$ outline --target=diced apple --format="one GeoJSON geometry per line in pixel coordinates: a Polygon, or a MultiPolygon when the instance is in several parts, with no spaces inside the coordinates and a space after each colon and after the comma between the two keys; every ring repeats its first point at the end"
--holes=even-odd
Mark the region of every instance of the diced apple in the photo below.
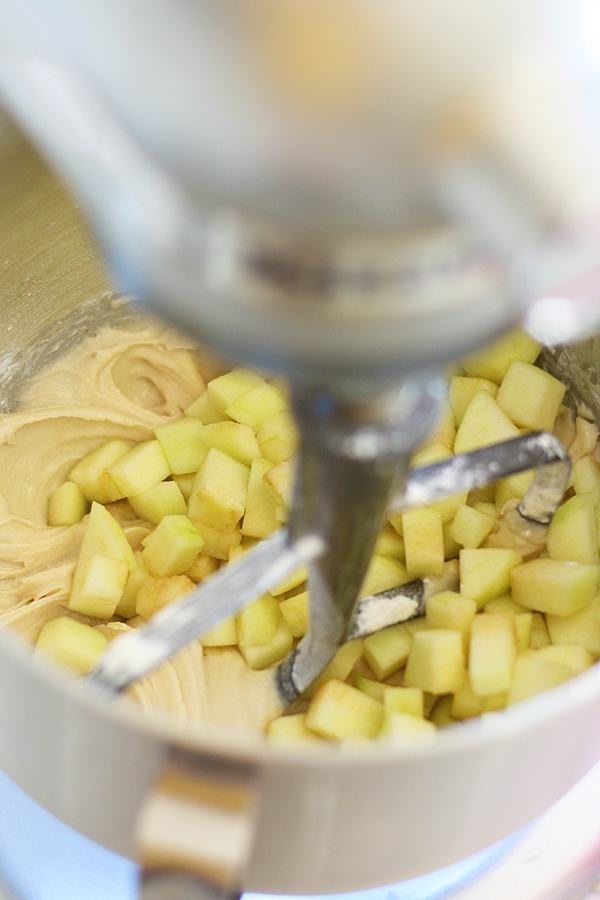
{"type": "Polygon", "coordinates": [[[149,575],[143,560],[142,552],[138,550],[134,553],[136,566],[133,570],[129,570],[128,577],[121,597],[115,610],[115,614],[127,619],[135,618],[136,612],[138,591],[141,584],[149,575]]]}
{"type": "Polygon", "coordinates": [[[600,468],[594,458],[590,456],[575,461],[572,468],[572,485],[576,494],[591,493],[595,507],[600,501],[600,468]]]}
{"type": "Polygon", "coordinates": [[[216,559],[226,561],[230,559],[231,552],[241,544],[242,537],[239,528],[224,532],[217,529],[208,524],[196,519],[195,520],[190,516],[194,525],[204,540],[203,552],[207,555],[214,557],[216,559]]]}
{"type": "Polygon", "coordinates": [[[68,603],[68,609],[89,616],[104,619],[111,618],[115,611],[123,593],[129,572],[127,564],[123,560],[97,554],[76,567],[68,603]]]}
{"type": "Polygon", "coordinates": [[[472,399],[457,430],[454,446],[454,451],[457,455],[488,446],[519,436],[519,431],[490,394],[485,391],[479,391],[472,399]]]}
{"type": "Polygon", "coordinates": [[[468,406],[475,394],[482,390],[487,391],[492,397],[496,397],[498,390],[498,385],[494,382],[481,378],[476,378],[456,375],[451,377],[449,384],[449,401],[454,414],[456,426],[458,427],[462,421],[465,412],[468,406]]]}
{"type": "Polygon", "coordinates": [[[121,497],[135,496],[148,490],[168,477],[172,473],[159,441],[155,439],[142,442],[131,449],[108,468],[107,472],[119,491],[121,497]]]}
{"type": "Polygon", "coordinates": [[[201,551],[190,566],[183,573],[195,583],[199,583],[212,574],[218,569],[219,565],[218,560],[204,552],[201,551]]]}
{"type": "Polygon", "coordinates": [[[293,646],[293,638],[285,621],[282,617],[271,641],[264,645],[245,645],[239,644],[239,650],[248,666],[255,670],[261,670],[278,663],[288,655],[293,646]]]}
{"type": "Polygon", "coordinates": [[[179,486],[175,481],[163,481],[139,495],[128,497],[129,502],[136,515],[157,526],[165,516],[174,515],[187,515],[187,505],[179,486]]]}
{"type": "Polygon", "coordinates": [[[173,480],[179,487],[184,498],[187,504],[191,495],[193,484],[196,474],[195,472],[194,472],[173,476],[173,480]]]}
{"type": "Polygon", "coordinates": [[[88,513],[88,502],[79,485],[71,481],[67,481],[58,487],[49,498],[48,509],[48,524],[52,526],[71,525],[78,523],[88,513]]]}
{"type": "Polygon", "coordinates": [[[452,521],[451,534],[455,541],[463,547],[468,548],[477,548],[481,546],[496,524],[497,520],[495,516],[485,513],[463,504],[458,507],[452,521]]]}
{"type": "Polygon", "coordinates": [[[406,583],[410,580],[405,567],[400,561],[384,556],[375,555],[371,558],[361,590],[361,597],[369,596],[406,583]]]}
{"type": "Polygon", "coordinates": [[[600,657],[600,600],[596,597],[590,605],[569,616],[546,615],[546,625],[552,644],[580,644],[590,651],[596,657],[600,657]]]}
{"type": "Polygon", "coordinates": [[[262,456],[275,464],[279,463],[293,456],[297,449],[298,440],[297,431],[292,417],[288,409],[284,409],[265,419],[258,428],[257,435],[258,442],[262,456]]]}
{"type": "Polygon", "coordinates": [[[225,414],[226,408],[249,391],[254,387],[263,383],[264,379],[257,373],[251,370],[238,368],[233,370],[210,381],[207,386],[206,396],[212,407],[220,414],[225,414]]]}
{"type": "Polygon", "coordinates": [[[107,638],[94,628],[69,617],[58,617],[45,623],[36,642],[36,653],[40,653],[52,658],[56,662],[69,668],[80,674],[85,674],[93,669],[106,649],[108,644],[107,638]]]}
{"type": "Polygon", "coordinates": [[[534,363],[541,350],[541,346],[520,329],[515,329],[490,346],[469,356],[461,361],[466,374],[471,377],[484,378],[500,384],[514,361],[518,360],[527,363],[534,363]]]}
{"type": "Polygon", "coordinates": [[[480,697],[508,690],[510,684],[512,671],[517,652],[514,617],[507,613],[484,613],[477,614],[472,622],[468,665],[470,683],[474,693],[480,697]]]}
{"type": "Polygon", "coordinates": [[[354,680],[354,686],[365,693],[378,701],[383,702],[384,691],[388,686],[372,679],[357,675],[354,680]]]}
{"type": "Polygon", "coordinates": [[[267,737],[270,743],[277,743],[290,741],[304,740],[320,743],[320,738],[306,726],[306,713],[299,713],[278,717],[272,720],[267,727],[267,737]]]}
{"type": "Polygon", "coordinates": [[[554,559],[570,560],[593,565],[598,564],[599,558],[594,504],[592,495],[588,493],[581,493],[572,497],[557,509],[550,524],[547,535],[547,548],[549,556],[554,559]]]}
{"type": "Polygon", "coordinates": [[[443,695],[436,700],[429,716],[429,720],[434,723],[437,727],[443,727],[451,724],[456,721],[452,715],[452,702],[454,695],[443,695]]]}
{"type": "Polygon", "coordinates": [[[527,492],[535,474],[530,470],[509,476],[499,481],[496,486],[495,497],[495,507],[500,513],[508,501],[514,499],[521,500],[527,492]]]}
{"type": "Polygon", "coordinates": [[[214,423],[225,420],[224,415],[218,412],[209,399],[207,391],[199,397],[184,410],[185,416],[199,419],[204,425],[214,423]]]}
{"type": "Polygon", "coordinates": [[[517,426],[533,430],[551,431],[567,388],[560,381],[541,369],[529,363],[516,360],[510,366],[500,385],[496,399],[499,405],[517,426]]]}
{"type": "Polygon", "coordinates": [[[420,630],[412,636],[412,642],[404,675],[404,686],[409,687],[417,687],[434,694],[452,693],[460,687],[465,675],[465,662],[462,647],[462,637],[458,631],[447,629],[420,630]]]}
{"type": "Polygon", "coordinates": [[[308,568],[303,565],[297,569],[271,589],[271,592],[274,596],[279,597],[285,593],[295,589],[308,580],[308,568]]]}
{"type": "Polygon", "coordinates": [[[523,606],[541,612],[557,615],[568,616],[589,605],[594,597],[598,580],[598,566],[569,561],[546,558],[537,558],[521,564],[511,570],[510,577],[513,598],[523,606]]]}
{"type": "Polygon", "coordinates": [[[403,712],[393,710],[385,714],[380,731],[380,737],[400,743],[419,743],[425,741],[432,741],[435,737],[436,727],[434,722],[403,712]]]}
{"type": "Polygon", "coordinates": [[[387,557],[395,559],[404,564],[405,562],[405,551],[403,538],[393,529],[391,525],[386,524],[379,533],[374,550],[374,555],[387,557]]]}
{"type": "Polygon", "coordinates": [[[470,679],[467,674],[460,687],[453,693],[451,703],[451,715],[454,720],[464,720],[476,717],[483,713],[484,702],[484,698],[475,694],[472,687],[470,679]]]}
{"type": "Polygon", "coordinates": [[[241,528],[242,535],[257,538],[266,538],[280,526],[277,520],[277,503],[271,491],[264,480],[264,476],[269,470],[272,464],[267,460],[259,458],[254,460],[251,465],[247,491],[246,506],[241,528]]]}
{"type": "Polygon", "coordinates": [[[417,687],[392,686],[386,685],[383,688],[383,704],[385,716],[392,712],[400,712],[423,718],[424,714],[424,698],[422,689],[417,687]]]}
{"type": "Polygon", "coordinates": [[[201,640],[202,647],[210,647],[233,646],[238,644],[237,624],[233,616],[226,619],[202,635],[201,640]]]}
{"type": "MultiPolygon", "coordinates": [[[[533,612],[532,615],[530,641],[529,648],[536,649],[549,645],[551,641],[545,618],[541,613],[533,612]]],[[[562,622],[568,621],[571,617],[554,617],[562,622]]],[[[600,638],[600,627],[599,629],[599,640],[600,638]]],[[[574,615],[580,615],[579,613],[574,615]]]]}
{"type": "Polygon", "coordinates": [[[217,529],[228,531],[233,529],[241,519],[245,509],[250,471],[246,466],[216,448],[211,448],[194,481],[187,512],[195,526],[200,522],[204,522],[217,529]]]}
{"type": "Polygon", "coordinates": [[[498,548],[461,549],[459,558],[460,570],[460,593],[464,596],[471,598],[480,610],[489,601],[506,593],[510,590],[511,582],[510,575],[512,570],[522,562],[522,557],[514,550],[498,548]]]}
{"type": "Polygon", "coordinates": [[[456,427],[453,410],[449,402],[445,401],[442,405],[438,419],[430,436],[429,441],[438,442],[443,444],[452,450],[456,432],[456,427]]]}
{"type": "Polygon", "coordinates": [[[308,689],[304,692],[303,697],[308,698],[312,697],[317,687],[322,684],[332,679],[341,681],[345,681],[349,676],[362,654],[364,647],[364,641],[361,637],[343,644],[338,649],[333,657],[318,677],[308,689]]]}
{"type": "Polygon", "coordinates": [[[241,396],[226,407],[225,413],[236,422],[249,426],[256,431],[264,421],[277,413],[287,409],[287,402],[285,397],[279,389],[273,385],[263,381],[241,396]]]}
{"type": "Polygon", "coordinates": [[[515,663],[507,698],[507,705],[512,705],[530,698],[560,685],[571,677],[571,673],[568,668],[552,660],[545,659],[539,655],[539,651],[526,651],[525,653],[519,654],[515,663]]]}
{"type": "Polygon", "coordinates": [[[307,633],[309,625],[309,607],[308,592],[305,591],[280,601],[280,609],[289,628],[294,638],[299,638],[303,636],[307,633]]]}
{"type": "Polygon", "coordinates": [[[121,440],[114,440],[102,445],[82,458],[73,468],[69,474],[69,480],[78,485],[89,502],[95,501],[105,504],[120,498],[120,493],[110,478],[101,479],[107,469],[132,448],[132,444],[121,440]]]}
{"type": "Polygon", "coordinates": [[[377,735],[381,727],[383,719],[383,707],[381,703],[364,693],[341,681],[332,679],[319,686],[312,700],[306,715],[306,726],[312,731],[328,739],[339,740],[361,737],[373,738],[377,735]]]}
{"type": "Polygon", "coordinates": [[[171,474],[180,475],[197,471],[207,455],[208,448],[203,438],[206,426],[200,420],[193,417],[186,416],[155,427],[154,433],[161,446],[167,461],[171,474]]]}
{"type": "Polygon", "coordinates": [[[204,426],[202,430],[202,439],[208,448],[213,447],[244,464],[250,466],[254,460],[260,458],[261,452],[257,438],[253,430],[248,426],[232,421],[225,421],[204,426]]]}
{"type": "Polygon", "coordinates": [[[575,676],[591,666],[595,660],[594,656],[584,645],[572,643],[574,644],[563,644],[549,645],[536,651],[538,655],[544,658],[558,663],[569,669],[571,675],[575,676]]]}
{"type": "Polygon", "coordinates": [[[150,574],[156,577],[165,577],[183,574],[192,564],[203,547],[204,541],[202,537],[186,515],[169,515],[164,517],[160,523],[142,542],[144,547],[143,558],[150,574]]]}
{"type": "Polygon", "coordinates": [[[477,610],[476,602],[453,591],[443,591],[429,597],[426,602],[426,616],[427,626],[434,629],[438,628],[456,630],[461,634],[463,650],[466,654],[469,644],[471,625],[477,610]]]}
{"type": "Polygon", "coordinates": [[[442,575],[444,565],[444,550],[441,514],[435,510],[424,508],[404,512],[402,517],[403,527],[403,536],[406,558],[406,569],[408,577],[412,579],[430,575],[442,575]]]}
{"type": "Polygon", "coordinates": [[[411,468],[414,469],[422,468],[449,459],[454,455],[449,446],[441,441],[429,441],[413,454],[411,461],[411,468]]]}
{"type": "Polygon", "coordinates": [[[123,560],[131,571],[135,570],[136,564],[134,553],[124,532],[120,525],[107,509],[99,503],[93,501],[87,521],[87,525],[78,559],[77,565],[83,564],[96,555],[100,555],[123,560]]]}
{"type": "Polygon", "coordinates": [[[272,491],[277,503],[287,509],[290,506],[293,488],[295,462],[290,459],[273,466],[264,476],[266,483],[272,491]]]}
{"type": "Polygon", "coordinates": [[[136,609],[137,614],[146,620],[150,619],[158,610],[193,590],[196,585],[185,575],[163,577],[149,577],[142,582],[138,590],[136,609]]]}
{"type": "Polygon", "coordinates": [[[282,617],[278,602],[271,594],[266,594],[247,606],[238,613],[236,619],[239,643],[243,646],[267,645],[272,641],[282,617]]]}
{"type": "Polygon", "coordinates": [[[533,620],[533,613],[529,612],[523,612],[514,615],[514,622],[517,650],[524,650],[531,647],[532,626],[533,620]]]}
{"type": "Polygon", "coordinates": [[[365,638],[363,654],[365,660],[377,678],[381,681],[406,664],[412,640],[411,635],[405,624],[398,624],[379,631],[365,638]]]}

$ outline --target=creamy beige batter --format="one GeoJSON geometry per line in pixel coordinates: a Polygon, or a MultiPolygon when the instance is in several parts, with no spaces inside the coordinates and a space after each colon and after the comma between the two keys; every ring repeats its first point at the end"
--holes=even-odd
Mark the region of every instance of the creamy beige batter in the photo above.
{"type": "MultiPolygon", "coordinates": [[[[153,437],[152,428],[182,414],[183,409],[203,392],[206,381],[218,374],[218,364],[197,352],[190,341],[161,324],[148,319],[141,328],[105,328],[30,382],[17,411],[0,417],[0,619],[33,643],[47,620],[65,615],[72,575],[87,520],[73,526],[48,527],[47,522],[48,497],[64,481],[75,463],[96,447],[116,438],[139,442],[153,437]]],[[[187,718],[246,728],[262,728],[276,713],[264,688],[269,673],[251,671],[235,649],[205,649],[197,641],[130,692],[144,708],[157,708],[187,718]]],[[[136,518],[126,500],[108,506],[122,525],[135,550],[153,526],[136,518]]],[[[99,621],[69,612],[72,616],[95,626],[99,621]]]]}

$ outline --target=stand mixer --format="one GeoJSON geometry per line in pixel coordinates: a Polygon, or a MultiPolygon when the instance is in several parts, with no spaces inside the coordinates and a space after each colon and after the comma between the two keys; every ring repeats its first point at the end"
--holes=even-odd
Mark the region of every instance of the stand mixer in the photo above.
{"type": "Polygon", "coordinates": [[[291,566],[310,561],[312,634],[301,652],[295,694],[314,679],[349,633],[359,590],[390,496],[404,493],[409,459],[433,428],[443,399],[443,365],[522,320],[537,339],[553,342],[583,336],[597,321],[596,298],[600,284],[600,105],[600,41],[594,29],[594,4],[536,0],[481,4],[471,0],[444,0],[432,11],[419,2],[318,0],[201,2],[154,0],[38,3],[1,0],[0,85],[5,101],[78,194],[114,269],[127,289],[228,358],[287,376],[302,443],[290,529],[272,559],[289,549],[291,566]]]}

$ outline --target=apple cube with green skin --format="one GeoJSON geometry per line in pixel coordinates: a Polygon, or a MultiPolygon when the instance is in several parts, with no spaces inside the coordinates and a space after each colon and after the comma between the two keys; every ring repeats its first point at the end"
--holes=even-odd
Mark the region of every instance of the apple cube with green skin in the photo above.
{"type": "Polygon", "coordinates": [[[546,558],[537,558],[521,564],[511,569],[510,578],[513,598],[522,605],[536,611],[562,616],[568,616],[582,609],[590,604],[595,596],[598,579],[598,566],[569,561],[546,558]]]}
{"type": "Polygon", "coordinates": [[[423,689],[415,687],[393,686],[383,685],[383,699],[384,715],[387,715],[392,712],[400,712],[423,718],[424,714],[424,702],[423,689]]]}
{"type": "Polygon", "coordinates": [[[378,680],[383,680],[406,664],[412,640],[411,634],[405,624],[401,623],[384,629],[365,638],[363,653],[364,658],[378,680]]]}
{"type": "Polygon", "coordinates": [[[469,677],[473,692],[480,697],[508,690],[511,680],[512,671],[517,652],[516,638],[514,626],[514,617],[508,613],[481,613],[474,618],[472,623],[468,665],[469,677]]]}
{"type": "Polygon", "coordinates": [[[195,584],[184,574],[172,576],[158,577],[148,577],[140,584],[137,595],[136,608],[137,615],[147,621],[160,609],[188,593],[195,588],[195,584]]]}
{"type": "Polygon", "coordinates": [[[106,649],[108,644],[106,636],[93,627],[68,617],[58,617],[45,623],[36,642],[35,652],[46,655],[58,663],[65,666],[79,674],[85,674],[93,669],[106,649]]]}
{"type": "Polygon", "coordinates": [[[164,517],[160,523],[142,542],[144,547],[143,558],[150,574],[156,577],[165,577],[183,574],[192,564],[202,549],[204,544],[203,538],[186,515],[169,515],[164,517]]]}
{"type": "Polygon", "coordinates": [[[195,478],[188,506],[188,514],[193,522],[202,521],[217,529],[224,531],[233,530],[244,514],[246,503],[250,471],[248,467],[216,448],[210,448],[206,457],[195,478]]]}
{"type": "Polygon", "coordinates": [[[105,504],[122,498],[120,492],[110,477],[106,474],[109,467],[132,449],[133,444],[120,440],[113,440],[93,450],[79,461],[69,473],[69,480],[78,485],[88,501],[94,501],[105,504]]]}
{"type": "MultiPolygon", "coordinates": [[[[514,550],[499,548],[462,549],[459,556],[460,568],[460,593],[476,602],[478,609],[482,609],[487,602],[508,592],[511,587],[511,573],[514,568],[522,563],[522,557],[514,550]]],[[[516,598],[517,602],[522,602],[516,598]]]]}
{"type": "Polygon", "coordinates": [[[277,503],[264,480],[264,476],[273,465],[267,460],[259,458],[252,462],[249,476],[245,511],[241,528],[242,535],[257,538],[266,538],[280,526],[277,520],[277,503]]]}
{"type": "Polygon", "coordinates": [[[248,426],[256,431],[264,420],[287,408],[287,402],[285,397],[279,389],[273,385],[263,381],[238,398],[225,409],[225,414],[235,421],[248,426]]]}
{"type": "Polygon", "coordinates": [[[392,710],[386,713],[380,731],[380,737],[399,743],[419,743],[425,741],[430,741],[435,738],[436,728],[435,723],[405,712],[392,710]]]}
{"type": "Polygon", "coordinates": [[[598,548],[598,541],[593,496],[589,493],[581,493],[572,497],[557,509],[550,524],[547,535],[547,548],[549,556],[554,559],[570,560],[593,565],[598,564],[599,559],[598,548]]]}
{"type": "Polygon", "coordinates": [[[451,534],[455,541],[463,547],[473,549],[481,546],[496,524],[497,520],[495,516],[476,509],[465,504],[461,504],[456,510],[451,527],[451,534]]]}
{"type": "Polygon", "coordinates": [[[123,560],[97,554],[78,566],[74,574],[73,581],[68,603],[68,609],[89,616],[101,619],[107,619],[112,617],[122,596],[129,573],[129,568],[123,560]]]}
{"type": "Polygon", "coordinates": [[[519,436],[520,432],[490,394],[484,391],[479,391],[472,399],[457,430],[454,446],[454,451],[457,455],[505,441],[519,436]]]}
{"type": "Polygon", "coordinates": [[[135,496],[148,490],[170,476],[171,470],[161,445],[159,441],[155,439],[139,443],[109,467],[107,471],[117,487],[121,497],[135,496]]]}
{"type": "MultiPolygon", "coordinates": [[[[225,421],[207,425],[202,428],[202,439],[207,448],[214,447],[218,449],[247,466],[251,465],[253,461],[261,457],[261,452],[257,438],[253,430],[248,426],[232,421],[225,421]]],[[[194,468],[199,468],[200,464],[194,468]]]]}
{"type": "Polygon", "coordinates": [[[78,523],[88,513],[88,502],[80,487],[75,482],[67,481],[58,487],[49,498],[48,509],[48,524],[52,526],[71,525],[78,523]]]}
{"type": "Polygon", "coordinates": [[[176,481],[163,481],[143,493],[128,498],[130,505],[137,516],[156,525],[160,523],[165,516],[187,514],[187,505],[183,495],[176,481]]]}
{"type": "Polygon", "coordinates": [[[459,426],[462,421],[465,412],[468,406],[475,394],[482,390],[487,391],[492,397],[496,397],[498,390],[498,385],[494,382],[481,378],[476,378],[465,376],[455,375],[451,377],[449,384],[449,401],[454,414],[456,426],[459,426]]]}
{"type": "Polygon", "coordinates": [[[413,637],[404,675],[404,686],[409,687],[418,687],[430,693],[439,694],[451,693],[459,689],[465,676],[465,665],[461,634],[457,631],[446,629],[419,630],[413,637]]]}
{"type": "Polygon", "coordinates": [[[156,427],[154,431],[156,438],[159,442],[167,461],[170,473],[174,475],[180,475],[197,471],[207,455],[208,448],[203,439],[205,427],[200,420],[192,417],[183,417],[156,427]]]}
{"type": "Polygon", "coordinates": [[[533,430],[552,431],[558,412],[566,391],[565,385],[551,375],[532,364],[521,361],[514,361],[510,366],[500,385],[496,399],[499,405],[517,426],[533,430]]]}
{"type": "Polygon", "coordinates": [[[264,383],[263,377],[251,370],[239,368],[233,370],[210,381],[207,386],[206,396],[212,407],[220,414],[225,414],[226,408],[249,392],[253,388],[264,383]]]}
{"type": "Polygon", "coordinates": [[[469,356],[461,361],[463,368],[468,376],[488,379],[500,385],[512,363],[516,360],[527,363],[534,363],[541,350],[541,346],[521,329],[515,329],[490,346],[469,356]]]}
{"type": "Polygon", "coordinates": [[[559,686],[571,677],[571,671],[567,667],[552,660],[546,659],[539,655],[537,651],[526,651],[517,657],[513,670],[507,701],[508,706],[521,702],[538,694],[559,686]]]}
{"type": "Polygon", "coordinates": [[[319,686],[311,702],[306,715],[306,727],[325,738],[333,740],[342,740],[356,738],[373,738],[379,733],[383,720],[383,707],[381,703],[361,691],[337,679],[332,679],[319,686]]]}
{"type": "Polygon", "coordinates": [[[264,419],[257,431],[257,438],[262,456],[275,464],[290,458],[297,451],[298,438],[296,428],[292,417],[288,409],[284,409],[264,419]]]}
{"type": "Polygon", "coordinates": [[[185,416],[196,418],[200,420],[204,425],[226,420],[224,416],[216,410],[209,400],[208,392],[205,392],[186,408],[184,411],[185,416]]]}

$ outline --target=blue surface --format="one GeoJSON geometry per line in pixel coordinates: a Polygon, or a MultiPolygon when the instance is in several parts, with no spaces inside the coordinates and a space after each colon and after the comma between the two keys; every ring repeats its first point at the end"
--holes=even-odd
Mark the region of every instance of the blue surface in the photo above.
{"type": "MultiPolygon", "coordinates": [[[[7,887],[21,900],[136,900],[138,867],[130,861],[106,850],[67,827],[33,801],[0,771],[0,873],[7,887]]],[[[397,885],[353,893],[335,895],[338,900],[435,900],[448,896],[493,864],[521,838],[519,833],[487,851],[436,873],[397,885]]],[[[247,894],[244,900],[258,900],[261,895],[247,894]]]]}

